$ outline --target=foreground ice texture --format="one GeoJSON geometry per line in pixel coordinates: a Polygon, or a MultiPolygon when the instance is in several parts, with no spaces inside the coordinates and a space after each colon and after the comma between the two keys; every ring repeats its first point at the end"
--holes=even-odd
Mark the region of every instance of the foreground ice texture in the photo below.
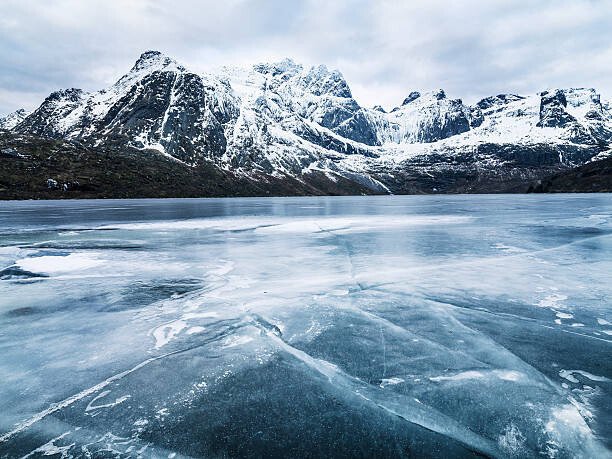
{"type": "Polygon", "coordinates": [[[610,457],[612,433],[612,216],[611,195],[384,197],[30,202],[3,203],[0,208],[0,457],[318,457],[610,457]]]}

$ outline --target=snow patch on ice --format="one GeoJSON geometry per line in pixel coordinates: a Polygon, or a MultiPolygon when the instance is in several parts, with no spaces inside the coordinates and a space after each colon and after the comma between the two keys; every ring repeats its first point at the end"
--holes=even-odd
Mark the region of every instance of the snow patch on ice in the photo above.
{"type": "Polygon", "coordinates": [[[524,374],[517,371],[507,370],[494,370],[493,373],[494,374],[499,378],[503,380],[510,381],[518,381],[524,378],[524,374]]]}
{"type": "Polygon", "coordinates": [[[502,380],[515,382],[522,380],[525,376],[523,373],[512,370],[483,370],[481,371],[470,370],[447,376],[441,376],[431,377],[428,379],[435,382],[446,381],[460,381],[485,378],[490,375],[502,380]]]}
{"type": "Polygon", "coordinates": [[[545,307],[552,308],[559,307],[561,302],[565,301],[568,297],[562,294],[555,293],[545,297],[545,298],[541,300],[536,304],[540,307],[545,307]]]}
{"type": "Polygon", "coordinates": [[[484,378],[484,373],[477,371],[466,371],[450,376],[444,376],[430,377],[429,379],[436,382],[441,381],[458,381],[471,379],[484,378]]]}
{"type": "Polygon", "coordinates": [[[172,322],[165,324],[154,329],[152,333],[155,340],[155,349],[159,349],[164,346],[177,336],[182,330],[188,326],[186,322],[182,320],[177,320],[172,322]]]}
{"type": "Polygon", "coordinates": [[[385,378],[381,380],[380,387],[383,388],[390,385],[396,385],[405,382],[405,380],[401,378],[395,377],[391,377],[393,378],[385,378]]]}
{"type": "Polygon", "coordinates": [[[105,260],[101,259],[101,254],[91,252],[87,253],[72,253],[68,255],[49,255],[38,257],[31,257],[17,260],[16,265],[26,271],[37,273],[43,273],[49,275],[60,274],[85,270],[105,264],[105,260]]]}
{"type": "Polygon", "coordinates": [[[579,380],[573,374],[579,374],[588,379],[594,381],[603,382],[607,382],[611,380],[606,377],[592,374],[583,370],[567,370],[563,369],[559,371],[559,376],[573,383],[579,383],[579,380]]]}
{"type": "Polygon", "coordinates": [[[189,335],[196,334],[203,332],[204,330],[205,332],[205,328],[200,326],[195,326],[190,328],[185,332],[189,335]]]}

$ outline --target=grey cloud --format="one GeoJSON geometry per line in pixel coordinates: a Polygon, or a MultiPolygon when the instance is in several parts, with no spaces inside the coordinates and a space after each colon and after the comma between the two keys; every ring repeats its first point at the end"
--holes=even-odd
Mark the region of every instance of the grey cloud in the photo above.
{"type": "Polygon", "coordinates": [[[120,0],[4,0],[0,8],[0,113],[23,107],[31,109],[52,91],[64,87],[80,87],[87,90],[100,89],[121,76],[145,49],[159,49],[197,71],[205,71],[227,63],[246,64],[289,56],[308,65],[323,63],[342,70],[358,100],[365,105],[383,104],[388,107],[398,104],[412,90],[428,90],[442,87],[452,96],[471,101],[498,92],[534,92],[554,86],[594,86],[607,98],[612,98],[612,31],[612,2],[592,0],[502,0],[491,2],[468,0],[453,2],[438,0],[333,0],[230,0],[220,1],[120,0]]]}

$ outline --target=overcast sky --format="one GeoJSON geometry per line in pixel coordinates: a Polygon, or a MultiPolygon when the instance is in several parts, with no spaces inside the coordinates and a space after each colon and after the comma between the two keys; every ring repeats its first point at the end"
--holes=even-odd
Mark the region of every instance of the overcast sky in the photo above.
{"type": "Polygon", "coordinates": [[[410,91],[444,88],[450,96],[473,102],[482,97],[503,92],[530,93],[553,87],[584,86],[597,88],[605,99],[612,99],[612,1],[605,0],[337,0],[24,0],[0,0],[0,114],[22,107],[33,110],[52,90],[69,87],[97,90],[113,82],[126,72],[143,50],[156,49],[170,55],[193,70],[203,71],[226,64],[248,64],[290,57],[306,65],[322,63],[342,71],[361,105],[380,104],[388,108],[398,105],[410,91]]]}

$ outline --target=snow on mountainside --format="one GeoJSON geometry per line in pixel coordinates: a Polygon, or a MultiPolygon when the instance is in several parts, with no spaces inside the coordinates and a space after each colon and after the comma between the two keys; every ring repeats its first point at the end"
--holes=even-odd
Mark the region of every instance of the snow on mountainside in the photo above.
{"type": "Polygon", "coordinates": [[[0,129],[5,129],[9,130],[14,128],[18,124],[22,122],[30,113],[23,109],[19,109],[3,117],[0,117],[0,129]]]}
{"type": "Polygon", "coordinates": [[[76,89],[55,92],[48,97],[40,107],[14,129],[19,132],[71,139],[89,140],[97,144],[110,141],[123,141],[137,147],[155,149],[183,161],[194,162],[201,156],[211,155],[224,150],[226,145],[223,125],[237,116],[237,109],[229,88],[219,80],[194,74],[161,53],[151,51],[143,54],[130,71],[109,88],[89,94],[76,89]]]}
{"type": "Polygon", "coordinates": [[[443,90],[422,94],[412,91],[400,106],[387,113],[381,108],[363,108],[353,97],[349,86],[340,72],[321,66],[306,68],[288,59],[280,62],[255,65],[249,68],[226,67],[213,74],[196,74],[160,52],[149,51],[142,54],[130,71],[107,89],[91,93],[70,89],[54,92],[31,115],[0,119],[0,126],[18,133],[74,140],[92,145],[115,144],[154,150],[189,165],[209,162],[222,169],[246,176],[261,174],[279,178],[290,177],[306,182],[316,170],[335,182],[341,177],[377,191],[410,192],[435,188],[436,179],[451,190],[478,180],[528,180],[546,171],[581,164],[598,155],[607,154],[612,137],[612,115],[609,104],[603,103],[594,89],[559,89],[528,96],[504,94],[485,98],[473,106],[448,97],[443,90]]]}
{"type": "Polygon", "coordinates": [[[609,130],[612,125],[612,114],[605,112],[600,104],[595,105],[592,100],[599,97],[593,89],[570,89],[554,91],[561,97],[567,97],[570,101],[566,106],[559,103],[559,111],[551,111],[548,93],[523,97],[502,95],[497,97],[499,101],[480,111],[482,118],[479,125],[465,130],[438,143],[438,145],[448,147],[492,142],[502,144],[531,144],[542,143],[553,144],[574,143],[578,145],[596,145],[601,141],[608,142],[612,140],[612,134],[609,130]]]}
{"type": "Polygon", "coordinates": [[[476,108],[484,107],[480,112],[481,119],[478,125],[431,144],[419,144],[388,146],[397,159],[437,150],[448,150],[491,143],[503,145],[536,145],[540,144],[585,147],[604,145],[612,140],[612,113],[604,109],[599,100],[599,95],[592,89],[566,89],[553,92],[568,98],[567,106],[560,105],[564,111],[551,113],[548,107],[547,94],[526,96],[501,95],[485,99],[476,104],[476,108]],[[568,116],[573,118],[566,122],[568,116]],[[554,124],[550,126],[545,123],[554,124]]]}
{"type": "Polygon", "coordinates": [[[483,120],[478,108],[473,109],[463,104],[460,99],[448,99],[444,91],[440,90],[423,95],[418,92],[412,92],[404,101],[401,107],[393,109],[390,114],[377,115],[385,120],[384,127],[380,132],[381,143],[428,143],[433,142],[468,131],[473,127],[479,126],[483,120]]]}

